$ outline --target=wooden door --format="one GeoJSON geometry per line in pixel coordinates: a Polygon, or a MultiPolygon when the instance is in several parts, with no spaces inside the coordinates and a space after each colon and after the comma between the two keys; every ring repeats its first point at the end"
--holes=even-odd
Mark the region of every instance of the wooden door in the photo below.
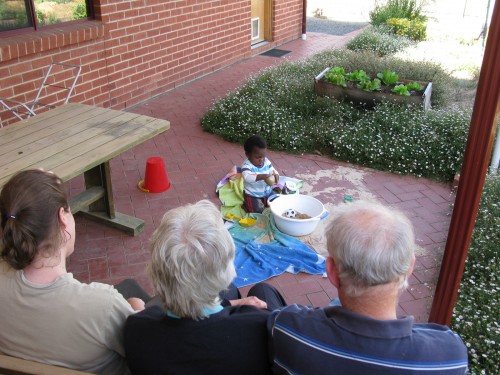
{"type": "Polygon", "coordinates": [[[254,44],[270,39],[270,18],[271,0],[251,0],[251,43],[254,44]]]}

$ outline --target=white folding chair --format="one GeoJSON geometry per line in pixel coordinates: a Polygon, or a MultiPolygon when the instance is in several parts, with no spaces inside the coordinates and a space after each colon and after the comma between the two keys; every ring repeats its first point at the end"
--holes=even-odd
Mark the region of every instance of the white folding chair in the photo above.
{"type": "Polygon", "coordinates": [[[36,109],[40,107],[51,108],[55,108],[57,103],[67,104],[81,72],[81,66],[54,62],[49,65],[48,70],[44,76],[43,80],[34,100],[30,103],[26,104],[12,99],[0,98],[0,103],[4,109],[9,111],[20,120],[22,120],[36,115],[36,109]]]}

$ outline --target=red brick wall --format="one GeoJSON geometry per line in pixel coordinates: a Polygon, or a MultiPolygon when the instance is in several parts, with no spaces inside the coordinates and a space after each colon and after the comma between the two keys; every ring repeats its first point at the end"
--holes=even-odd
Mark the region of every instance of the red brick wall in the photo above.
{"type": "MultiPolygon", "coordinates": [[[[153,0],[95,0],[96,21],[87,21],[44,31],[5,37],[0,34],[0,96],[27,102],[33,99],[46,67],[53,61],[82,65],[82,73],[70,101],[123,109],[235,62],[297,38],[301,35],[302,0],[273,0],[273,40],[263,47],[252,49],[250,43],[250,0],[179,0],[175,1],[153,0]]],[[[8,114],[0,112],[4,123],[8,123],[8,114]]]]}
{"type": "Polygon", "coordinates": [[[302,28],[303,0],[278,0],[274,2],[273,17],[273,39],[280,44],[298,38],[302,32],[302,28]]]}

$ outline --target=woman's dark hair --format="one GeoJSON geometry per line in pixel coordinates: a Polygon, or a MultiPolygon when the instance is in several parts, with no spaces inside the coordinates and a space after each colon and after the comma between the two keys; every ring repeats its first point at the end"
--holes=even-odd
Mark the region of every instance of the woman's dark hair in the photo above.
{"type": "Polygon", "coordinates": [[[266,142],[261,136],[257,135],[252,135],[245,141],[244,145],[244,149],[247,154],[250,154],[256,146],[257,148],[263,149],[267,148],[267,146],[266,142]]]}
{"type": "Polygon", "coordinates": [[[26,170],[14,175],[4,186],[0,194],[1,234],[0,249],[2,258],[12,267],[16,269],[23,269],[31,263],[38,252],[42,250],[48,254],[57,250],[63,241],[59,219],[59,210],[62,206],[65,211],[70,211],[66,192],[62,180],[54,174],[40,170],[26,170]]]}

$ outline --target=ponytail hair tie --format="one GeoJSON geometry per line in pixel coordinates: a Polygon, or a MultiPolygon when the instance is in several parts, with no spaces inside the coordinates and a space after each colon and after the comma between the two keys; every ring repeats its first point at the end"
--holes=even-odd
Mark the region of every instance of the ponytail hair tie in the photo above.
{"type": "Polygon", "coordinates": [[[6,217],[6,219],[16,219],[16,215],[12,214],[7,214],[6,217]]]}

